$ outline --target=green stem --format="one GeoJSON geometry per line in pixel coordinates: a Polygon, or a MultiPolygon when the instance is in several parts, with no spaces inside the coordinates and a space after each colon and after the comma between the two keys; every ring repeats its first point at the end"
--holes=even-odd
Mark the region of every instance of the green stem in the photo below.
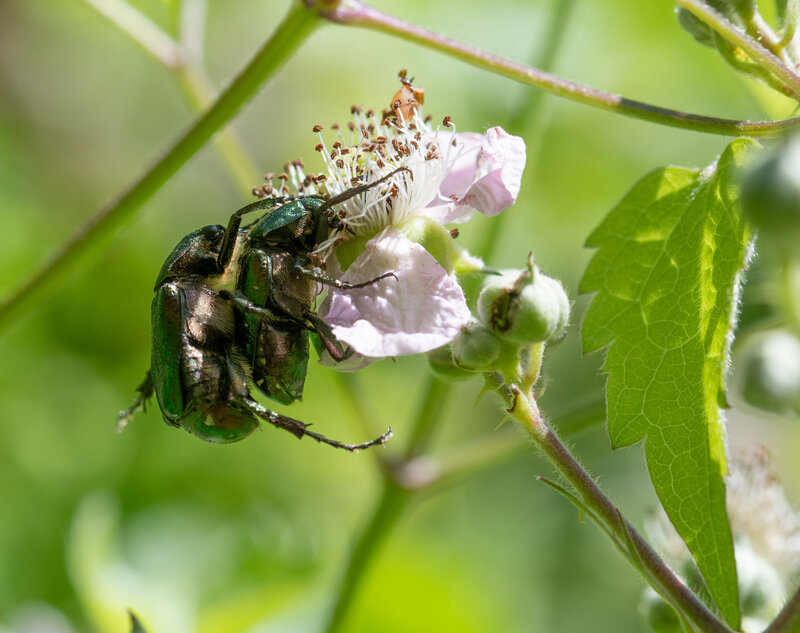
{"type": "MultiPolygon", "coordinates": [[[[366,572],[367,567],[396,524],[411,497],[411,491],[403,488],[389,477],[385,477],[383,490],[370,519],[353,546],[342,581],[336,595],[336,600],[324,630],[328,633],[340,631],[351,609],[366,572]]],[[[434,423],[441,415],[450,387],[439,380],[431,379],[411,433],[411,438],[405,453],[405,461],[418,454],[429,441],[434,423]]]]}
{"type": "Polygon", "coordinates": [[[333,633],[341,631],[346,618],[349,613],[370,561],[389,536],[410,499],[411,493],[401,488],[390,480],[386,478],[382,492],[369,521],[354,545],[348,561],[344,577],[339,588],[336,601],[324,629],[325,633],[333,633]]]}
{"type": "Polygon", "coordinates": [[[411,432],[408,444],[405,453],[405,459],[413,458],[423,452],[429,444],[436,421],[440,418],[447,399],[451,391],[451,385],[431,376],[428,381],[421,407],[416,423],[411,432]]]}
{"type": "Polygon", "coordinates": [[[717,618],[666,565],[632,526],[626,521],[618,510],[544,421],[534,400],[527,397],[517,389],[505,385],[501,377],[495,377],[493,385],[509,407],[508,412],[522,424],[544,454],[580,495],[580,499],[599,519],[613,536],[616,544],[629,544],[620,551],[627,551],[626,557],[637,570],[643,573],[653,587],[671,604],[688,618],[698,629],[707,633],[732,633],[731,629],[717,618]]]}
{"type": "Polygon", "coordinates": [[[246,67],[216,101],[162,157],[157,161],[125,192],[93,216],[68,239],[52,257],[15,291],[0,304],[0,332],[50,291],[62,285],[64,277],[93,253],[169,180],[226,122],[230,120],[267,80],[272,77],[282,63],[294,53],[319,23],[317,14],[300,3],[295,3],[274,33],[246,67]]]}
{"type": "MultiPolygon", "coordinates": [[[[258,184],[260,180],[258,171],[240,138],[228,124],[213,139],[214,145],[237,188],[244,192],[249,193],[253,186],[258,184]]],[[[180,86],[186,100],[196,112],[202,112],[213,100],[213,91],[209,80],[203,69],[189,65],[177,69],[180,86]]]]}
{"type": "MultiPolygon", "coordinates": [[[[509,60],[385,14],[356,0],[351,0],[347,5],[319,14],[334,22],[371,29],[418,43],[484,69],[525,84],[545,89],[558,96],[620,114],[673,127],[716,134],[735,136],[746,135],[757,137],[778,135],[788,129],[800,126],[800,117],[778,121],[762,122],[734,120],[703,116],[660,107],[628,99],[573,82],[532,67],[509,60]]],[[[780,64],[780,60],[765,52],[780,64]]]]}
{"type": "Polygon", "coordinates": [[[780,59],[766,48],[738,28],[711,7],[700,0],[671,0],[690,12],[722,36],[727,41],[743,50],[756,64],[765,69],[781,80],[796,98],[800,98],[800,77],[780,59]]]}
{"type": "MultiPolygon", "coordinates": [[[[513,130],[526,131],[525,137],[527,145],[538,148],[544,131],[545,111],[543,102],[547,93],[539,90],[527,90],[523,102],[518,106],[516,114],[508,127],[513,130]]],[[[557,54],[561,47],[573,9],[575,5],[575,0],[554,0],[554,10],[545,38],[545,44],[539,55],[535,65],[540,68],[549,70],[554,67],[557,54]]],[[[528,171],[534,171],[531,167],[531,158],[529,154],[527,166],[528,171]]],[[[541,151],[536,151],[537,158],[541,155],[541,151]]]]}
{"type": "Polygon", "coordinates": [[[181,48],[175,40],[164,32],[143,14],[123,0],[82,0],[109,21],[125,33],[146,52],[168,68],[174,69],[182,64],[181,48]]]}
{"type": "Polygon", "coordinates": [[[722,37],[719,33],[713,32],[712,36],[716,49],[727,63],[737,70],[750,75],[759,79],[774,89],[791,98],[793,96],[791,90],[786,86],[776,77],[771,73],[762,67],[748,60],[750,58],[741,58],[737,56],[736,52],[729,42],[722,37]]]}
{"type": "MultiPolygon", "coordinates": [[[[147,53],[166,66],[176,77],[185,100],[195,113],[200,113],[213,102],[213,88],[203,68],[202,46],[205,5],[205,0],[190,0],[179,6],[175,3],[171,19],[177,23],[173,26],[181,35],[181,43],[176,42],[174,38],[160,29],[148,18],[123,0],[83,0],[137,44],[147,53]]],[[[241,141],[231,128],[225,126],[214,139],[214,144],[237,187],[243,191],[249,191],[258,181],[259,176],[241,141]]]]}
{"type": "Polygon", "coordinates": [[[440,454],[428,456],[424,455],[403,463],[394,473],[395,478],[404,489],[418,491],[430,494],[456,481],[503,462],[513,455],[523,453],[529,450],[527,443],[521,440],[519,432],[515,429],[506,429],[501,431],[494,431],[485,435],[461,443],[445,450],[440,454]]]}
{"type": "Polygon", "coordinates": [[[777,44],[778,48],[782,50],[790,44],[796,32],[798,17],[798,13],[800,13],[800,2],[797,0],[789,0],[786,7],[786,11],[783,22],[783,30],[781,38],[777,44]]]}

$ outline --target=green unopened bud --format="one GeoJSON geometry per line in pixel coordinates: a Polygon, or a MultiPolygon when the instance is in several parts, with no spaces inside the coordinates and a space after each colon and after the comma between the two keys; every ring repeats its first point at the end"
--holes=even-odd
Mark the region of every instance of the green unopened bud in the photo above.
{"type": "Polygon", "coordinates": [[[744,212],[763,237],[786,253],[800,254],[800,136],[794,135],[784,141],[767,149],[759,159],[747,169],[743,176],[740,201],[744,212]]]}
{"type": "MultiPolygon", "coordinates": [[[[754,11],[753,0],[705,0],[705,4],[721,14],[731,22],[740,27],[752,18],[754,11]]],[[[681,7],[676,12],[680,26],[695,38],[701,44],[712,47],[716,47],[713,35],[713,29],[689,11],[681,7]]]]}
{"type": "Polygon", "coordinates": [[[497,334],[510,341],[521,344],[527,344],[550,341],[562,335],[567,325],[570,314],[570,306],[568,297],[559,281],[543,274],[531,264],[526,271],[507,271],[498,276],[487,278],[478,296],[477,311],[480,320],[497,334]]]}
{"type": "Polygon", "coordinates": [[[450,345],[446,345],[431,351],[427,353],[429,365],[434,374],[440,379],[448,382],[465,380],[476,375],[474,371],[459,366],[454,362],[452,349],[450,345]]]}
{"type": "Polygon", "coordinates": [[[746,348],[742,354],[743,358],[737,380],[741,394],[745,401],[752,406],[765,411],[781,414],[800,415],[800,339],[786,331],[775,331],[760,337],[746,348]]]}
{"type": "Polygon", "coordinates": [[[695,39],[700,44],[711,47],[715,46],[713,39],[712,31],[710,27],[684,8],[678,8],[677,15],[679,25],[695,39]]]}
{"type": "Polygon", "coordinates": [[[500,341],[492,331],[476,321],[472,321],[461,328],[460,332],[451,343],[453,358],[456,365],[465,369],[477,371],[492,368],[500,354],[502,345],[500,341]]]}

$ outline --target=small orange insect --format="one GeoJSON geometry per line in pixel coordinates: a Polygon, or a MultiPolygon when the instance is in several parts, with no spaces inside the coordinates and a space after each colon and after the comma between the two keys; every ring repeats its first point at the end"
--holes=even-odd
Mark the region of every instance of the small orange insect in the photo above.
{"type": "Polygon", "coordinates": [[[424,103],[424,88],[415,88],[412,83],[414,78],[408,79],[407,74],[407,70],[403,69],[397,74],[402,86],[394,95],[391,102],[391,110],[397,119],[401,118],[405,121],[410,121],[413,117],[418,107],[424,103]]]}

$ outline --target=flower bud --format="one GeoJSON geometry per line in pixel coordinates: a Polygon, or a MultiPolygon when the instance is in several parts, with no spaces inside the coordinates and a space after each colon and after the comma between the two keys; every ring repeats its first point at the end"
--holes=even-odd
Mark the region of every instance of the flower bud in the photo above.
{"type": "Polygon", "coordinates": [[[550,341],[562,335],[568,323],[570,312],[569,300],[560,282],[543,274],[531,264],[527,271],[506,271],[499,276],[491,277],[485,281],[478,297],[477,308],[479,319],[497,334],[510,341],[521,344],[526,344],[550,341]]]}
{"type": "Polygon", "coordinates": [[[451,344],[454,363],[459,367],[469,370],[479,370],[492,368],[500,353],[502,345],[500,341],[491,330],[476,321],[472,321],[463,327],[451,344]]]}
{"type": "Polygon", "coordinates": [[[787,331],[774,331],[760,337],[744,350],[738,382],[741,395],[748,404],[759,409],[775,413],[800,415],[800,339],[787,331]]]}
{"type": "Polygon", "coordinates": [[[713,37],[711,28],[687,10],[683,8],[678,8],[677,15],[679,25],[695,39],[699,43],[706,46],[714,47],[713,37]]]}
{"type": "Polygon", "coordinates": [[[440,379],[449,382],[465,380],[476,375],[473,371],[461,367],[455,363],[451,346],[446,345],[430,351],[427,355],[430,369],[440,379]]]}
{"type": "MultiPolygon", "coordinates": [[[[704,4],[721,14],[734,24],[741,27],[745,22],[750,20],[753,11],[752,0],[704,0],[704,4]]],[[[676,12],[680,26],[695,38],[698,43],[712,47],[716,47],[712,29],[708,25],[684,8],[680,8],[676,12]]]]}
{"type": "Polygon", "coordinates": [[[740,200],[743,211],[763,237],[786,253],[800,253],[800,136],[794,135],[775,146],[768,148],[759,159],[747,169],[743,177],[740,200]]]}

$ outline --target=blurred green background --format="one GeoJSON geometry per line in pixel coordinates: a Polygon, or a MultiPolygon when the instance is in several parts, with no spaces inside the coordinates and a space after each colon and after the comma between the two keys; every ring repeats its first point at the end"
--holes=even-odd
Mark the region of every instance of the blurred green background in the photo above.
{"type": "MultiPolygon", "coordinates": [[[[140,614],[150,633],[319,632],[329,610],[354,538],[371,513],[382,482],[373,457],[332,450],[269,428],[232,447],[209,446],[162,423],[155,404],[121,435],[115,433],[116,412],[128,405],[149,363],[149,312],[153,281],[164,258],[183,235],[204,224],[225,222],[231,211],[252,200],[249,192],[234,183],[214,149],[207,145],[119,234],[108,249],[65,283],[44,305],[2,336],[0,359],[0,624],[2,633],[127,632],[126,606],[140,614]]],[[[706,166],[730,139],[664,128],[547,97],[540,120],[526,116],[531,90],[409,43],[367,31],[328,26],[315,34],[233,122],[257,169],[274,172],[298,155],[314,166],[312,125],[347,121],[351,103],[382,109],[397,89],[396,72],[405,67],[426,90],[425,112],[437,120],[449,113],[461,132],[501,125],[528,143],[528,164],[518,205],[507,212],[492,266],[522,266],[530,249],[547,273],[562,278],[577,302],[572,328],[547,361],[548,385],[542,404],[554,419],[601,399],[600,357],[580,357],[578,280],[590,253],[581,247],[590,231],[631,185],[649,169],[666,164],[706,166]]],[[[372,561],[344,631],[515,632],[646,631],[637,609],[644,584],[595,528],[535,477],[554,474],[519,433],[519,448],[487,467],[415,499],[372,561]]],[[[173,76],[81,0],[0,0],[0,292],[10,292],[85,219],[141,173],[194,118],[173,76]]],[[[554,70],[571,79],[666,107],[735,118],[784,116],[788,106],[732,71],[678,28],[669,2],[575,2],[554,70]]],[[[517,0],[442,2],[378,0],[376,7],[521,62],[537,60],[557,0],[517,0]]],[[[209,1],[206,62],[214,86],[224,86],[273,29],[289,5],[286,0],[209,1]]],[[[396,434],[386,452],[401,452],[429,377],[425,358],[405,358],[376,364],[357,376],[357,391],[377,430],[392,425],[396,434]]],[[[566,427],[569,443],[638,526],[655,505],[639,447],[612,454],[600,422],[577,433],[566,427]]],[[[289,411],[330,437],[361,441],[364,431],[352,421],[354,409],[333,372],[313,366],[303,400],[289,411]]],[[[472,381],[455,386],[435,430],[433,454],[491,435],[502,416],[490,397],[473,406],[481,383],[472,381]]],[[[796,428],[785,423],[756,423],[733,412],[730,441],[734,449],[755,439],[773,449],[791,495],[798,485],[796,428]]],[[[168,1],[131,2],[167,30],[168,1]]],[[[480,217],[461,229],[463,245],[478,245],[490,221],[480,217]]]]}

